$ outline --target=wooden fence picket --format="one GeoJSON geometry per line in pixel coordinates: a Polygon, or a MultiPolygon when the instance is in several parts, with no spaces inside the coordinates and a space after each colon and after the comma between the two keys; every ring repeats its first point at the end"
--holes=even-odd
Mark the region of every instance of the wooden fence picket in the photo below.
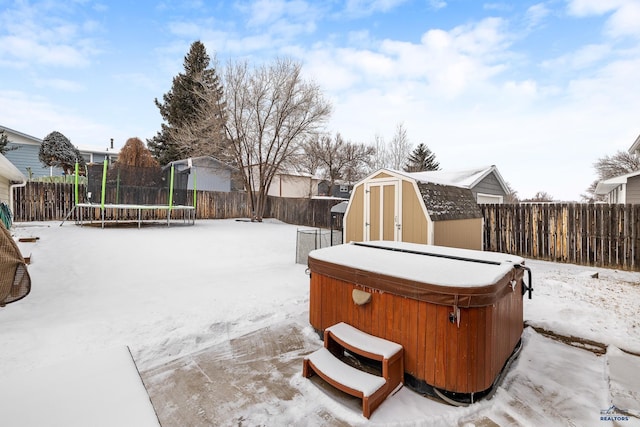
{"type": "MultiPolygon", "coordinates": [[[[640,205],[625,205],[558,203],[522,203],[518,204],[488,204],[480,205],[485,220],[483,233],[485,250],[510,253],[529,258],[585,265],[640,271],[640,205]]],[[[14,188],[14,221],[62,221],[74,205],[74,188],[72,184],[62,183],[30,182],[24,187],[14,188]]],[[[296,199],[269,197],[266,206],[265,218],[275,218],[287,223],[303,226],[330,228],[333,220],[335,229],[340,226],[332,216],[329,209],[340,201],[328,199],[296,199]]],[[[246,194],[242,192],[218,192],[196,191],[196,218],[201,219],[216,219],[249,217],[246,194]]],[[[141,195],[147,204],[163,204],[167,194],[156,192],[141,195]]],[[[160,218],[165,212],[148,211],[146,219],[160,218]]],[[[186,199],[187,204],[193,204],[193,192],[188,192],[186,199]]],[[[80,194],[85,195],[85,188],[81,186],[80,194]]]]}

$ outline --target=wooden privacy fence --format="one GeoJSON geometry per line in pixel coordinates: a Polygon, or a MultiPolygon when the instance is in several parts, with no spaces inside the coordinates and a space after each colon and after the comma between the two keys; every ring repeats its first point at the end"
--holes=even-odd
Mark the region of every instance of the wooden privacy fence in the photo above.
{"type": "MultiPolygon", "coordinates": [[[[20,222],[29,221],[46,221],[57,220],[62,221],[74,206],[74,185],[62,183],[30,182],[24,187],[19,187],[14,190],[14,221],[20,222]]],[[[331,224],[330,208],[340,201],[329,199],[298,199],[274,197],[268,196],[264,218],[275,218],[287,223],[305,226],[329,228],[331,224]]],[[[201,219],[220,219],[250,217],[247,207],[247,195],[243,192],[218,192],[196,191],[196,218],[201,219]]],[[[155,205],[166,205],[168,198],[167,192],[154,189],[147,189],[144,194],[136,193],[136,203],[155,205]]],[[[144,212],[144,220],[166,219],[166,211],[149,210],[144,212]]],[[[79,193],[80,202],[86,202],[86,187],[80,184],[79,193]]],[[[188,206],[193,204],[193,191],[189,191],[186,198],[188,206]]],[[[122,195],[118,203],[133,203],[125,199],[126,195],[122,195]]],[[[94,211],[95,219],[99,219],[99,209],[94,211]]],[[[126,219],[125,214],[121,213],[120,219],[126,219]]],[[[99,204],[99,198],[93,202],[99,204]]],[[[114,200],[113,196],[107,199],[114,200]]]]}
{"type": "MultiPolygon", "coordinates": [[[[529,258],[640,271],[640,205],[576,204],[552,204],[526,204],[480,205],[485,219],[484,228],[484,250],[505,252],[529,258]]],[[[30,182],[25,186],[14,189],[15,221],[36,221],[63,220],[73,207],[73,185],[62,183],[30,182]]],[[[297,199],[269,197],[266,207],[265,218],[275,218],[287,223],[303,226],[330,228],[332,219],[330,210],[338,201],[330,199],[297,199]]],[[[215,192],[197,191],[196,196],[197,208],[196,213],[197,219],[217,219],[249,217],[246,200],[247,195],[243,192],[215,192]]],[[[157,191],[145,199],[150,204],[166,204],[166,194],[157,191]]],[[[158,215],[158,219],[162,219],[163,212],[150,211],[149,215],[158,215]]],[[[192,205],[193,191],[187,195],[187,203],[192,205]]],[[[85,188],[81,184],[80,195],[84,203],[85,188]]],[[[334,220],[334,228],[340,228],[340,224],[334,220]]]]}
{"type": "Polygon", "coordinates": [[[485,250],[504,252],[531,258],[576,264],[633,270],[640,270],[640,205],[578,204],[552,203],[550,204],[524,204],[480,205],[485,219],[484,238],[485,250]]]}

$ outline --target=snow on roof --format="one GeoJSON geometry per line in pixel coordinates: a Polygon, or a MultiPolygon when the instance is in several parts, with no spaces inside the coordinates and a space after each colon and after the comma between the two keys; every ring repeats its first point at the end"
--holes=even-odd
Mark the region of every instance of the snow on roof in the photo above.
{"type": "Polygon", "coordinates": [[[166,169],[169,165],[185,165],[194,164],[197,166],[202,166],[203,163],[214,163],[218,164],[227,169],[237,171],[240,170],[214,157],[210,156],[200,156],[196,157],[177,160],[171,162],[162,169],[166,169]]]}
{"type": "Polygon", "coordinates": [[[479,168],[460,170],[444,170],[415,172],[411,173],[405,172],[404,174],[411,177],[419,182],[428,182],[461,187],[466,188],[471,188],[495,168],[495,166],[485,166],[479,168]]]}
{"type": "Polygon", "coordinates": [[[430,217],[433,221],[456,220],[460,219],[483,218],[482,213],[470,189],[449,185],[445,185],[428,182],[418,182],[417,185],[430,217]]]}
{"type": "Polygon", "coordinates": [[[610,192],[619,186],[619,185],[626,184],[628,179],[640,175],[640,170],[610,178],[605,180],[599,181],[597,185],[596,184],[595,194],[606,194],[610,192]]]}
{"type": "Polygon", "coordinates": [[[11,181],[18,181],[22,182],[26,181],[25,175],[20,172],[4,155],[0,154],[0,176],[5,177],[11,181]]]}
{"type": "Polygon", "coordinates": [[[432,245],[412,244],[401,242],[379,242],[366,242],[367,247],[351,243],[315,250],[308,254],[310,258],[357,269],[403,279],[440,286],[468,288],[489,286],[495,284],[513,269],[514,264],[525,262],[522,258],[510,255],[453,248],[444,248],[432,245]],[[440,254],[454,257],[478,260],[477,262],[434,256],[428,256],[423,254],[440,254]],[[381,247],[411,250],[422,254],[381,249],[381,247]],[[369,245],[379,246],[378,248],[369,245]]]}

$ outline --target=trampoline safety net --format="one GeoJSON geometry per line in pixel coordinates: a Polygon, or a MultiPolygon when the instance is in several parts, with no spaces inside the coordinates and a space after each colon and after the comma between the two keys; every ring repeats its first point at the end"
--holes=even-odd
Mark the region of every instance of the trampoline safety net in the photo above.
{"type": "MultiPolygon", "coordinates": [[[[129,166],[115,163],[108,167],[105,178],[105,185],[104,204],[153,205],[168,205],[170,197],[171,168],[129,166]]],[[[103,164],[88,164],[87,169],[87,198],[90,203],[102,203],[101,197],[103,182],[103,164]]],[[[187,198],[188,170],[180,172],[176,170],[174,174],[172,200],[174,205],[187,205],[187,198]]]]}

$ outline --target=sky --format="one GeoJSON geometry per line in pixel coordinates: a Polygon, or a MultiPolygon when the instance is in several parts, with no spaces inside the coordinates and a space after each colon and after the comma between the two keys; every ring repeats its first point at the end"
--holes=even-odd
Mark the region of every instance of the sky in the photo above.
{"type": "Polygon", "coordinates": [[[257,66],[284,56],[301,62],[305,77],[317,83],[334,109],[325,130],[352,142],[372,144],[377,135],[388,143],[401,123],[413,148],[423,142],[434,152],[442,169],[457,170],[495,164],[506,182],[524,199],[542,190],[561,201],[577,201],[596,177],[593,163],[602,157],[630,147],[640,133],[640,0],[560,0],[511,2],[463,0],[386,0],[306,1],[302,0],[198,1],[108,1],[78,0],[0,1],[0,125],[41,138],[56,129],[81,148],[105,149],[112,137],[117,149],[130,137],[152,138],[163,123],[154,101],[170,90],[173,77],[183,70],[183,60],[192,42],[201,40],[221,73],[230,60],[244,59],[257,66]]]}

